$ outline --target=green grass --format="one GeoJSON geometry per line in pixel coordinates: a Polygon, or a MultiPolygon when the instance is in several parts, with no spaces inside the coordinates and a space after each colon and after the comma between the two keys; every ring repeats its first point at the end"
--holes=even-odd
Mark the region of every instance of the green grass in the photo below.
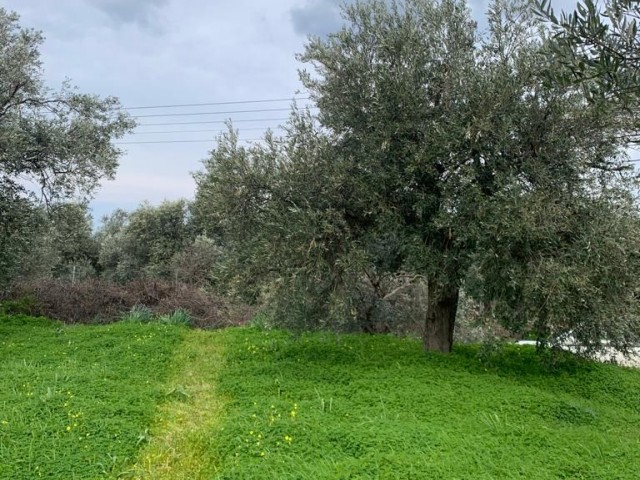
{"type": "Polygon", "coordinates": [[[188,334],[174,358],[171,367],[172,374],[169,379],[169,393],[165,402],[160,406],[155,421],[150,430],[150,440],[139,453],[137,459],[126,478],[164,480],[189,480],[211,478],[215,472],[216,459],[209,454],[214,437],[211,432],[216,431],[221,420],[224,398],[217,392],[216,379],[219,375],[224,348],[223,342],[224,336],[217,332],[192,330],[188,334]]]}
{"type": "Polygon", "coordinates": [[[226,364],[219,378],[219,390],[231,400],[226,405],[224,419],[217,432],[212,456],[218,459],[219,479],[450,479],[541,478],[637,479],[640,466],[640,372],[566,359],[550,371],[530,349],[510,348],[480,362],[477,347],[460,347],[450,356],[423,353],[418,342],[387,337],[307,335],[295,340],[285,333],[240,329],[224,331],[226,364]]]}
{"type": "Polygon", "coordinates": [[[147,439],[156,404],[163,399],[165,392],[164,381],[172,354],[186,332],[184,328],[159,324],[145,324],[126,322],[105,326],[65,326],[48,320],[19,316],[0,315],[0,478],[13,480],[42,478],[69,479],[84,479],[114,477],[127,468],[147,439]]]}
{"type": "Polygon", "coordinates": [[[553,479],[637,479],[640,466],[640,371],[563,358],[550,369],[531,349],[514,347],[487,353],[474,346],[458,347],[452,355],[425,354],[417,341],[382,336],[310,334],[295,338],[285,332],[243,328],[204,332],[159,322],[123,322],[106,326],[64,326],[47,320],[18,316],[0,316],[0,479],[142,478],[147,479],[553,479]]]}

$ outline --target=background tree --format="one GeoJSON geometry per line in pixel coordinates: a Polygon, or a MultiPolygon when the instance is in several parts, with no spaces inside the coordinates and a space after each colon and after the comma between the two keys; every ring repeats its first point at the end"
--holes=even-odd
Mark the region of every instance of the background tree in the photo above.
{"type": "Polygon", "coordinates": [[[637,248],[631,240],[637,216],[634,202],[620,193],[631,190],[622,180],[628,171],[621,154],[620,123],[603,103],[588,103],[583,91],[571,85],[549,82],[548,72],[558,64],[544,55],[547,41],[527,2],[494,0],[489,11],[489,34],[479,39],[465,4],[457,1],[408,0],[403,2],[372,1],[345,7],[346,27],[325,38],[312,38],[299,59],[312,67],[301,79],[319,107],[318,123],[307,113],[294,111],[285,138],[266,137],[264,144],[240,148],[232,131],[223,137],[199,176],[197,201],[221,232],[231,286],[268,299],[278,322],[295,322],[305,327],[345,326],[368,318],[362,305],[363,283],[375,289],[385,277],[423,279],[429,288],[424,320],[424,345],[428,350],[451,350],[460,289],[465,287],[473,297],[495,305],[494,314],[515,332],[533,329],[544,343],[580,325],[580,338],[589,336],[591,348],[599,348],[599,335],[605,333],[622,345],[639,336],[637,305],[631,301],[635,292],[634,273],[626,273],[614,295],[609,296],[601,283],[607,272],[638,272],[637,248]],[[605,239],[590,241],[603,217],[611,219],[605,239]],[[620,240],[621,252],[610,252],[607,245],[620,240]]]}
{"type": "Polygon", "coordinates": [[[169,274],[174,281],[201,287],[210,287],[215,281],[213,273],[216,266],[222,257],[223,249],[212,239],[203,235],[197,235],[194,240],[186,245],[183,249],[176,252],[171,258],[169,266],[169,274]]]}
{"type": "Polygon", "coordinates": [[[140,276],[161,277],[168,278],[172,276],[172,261],[174,256],[185,249],[194,239],[193,229],[189,220],[189,211],[187,202],[183,200],[167,201],[156,207],[144,203],[133,212],[129,213],[119,210],[103,220],[103,225],[97,233],[97,239],[100,244],[99,264],[104,276],[120,281],[126,281],[140,276]]]}
{"type": "Polygon", "coordinates": [[[24,261],[33,259],[28,255],[36,251],[40,251],[39,247],[44,237],[45,214],[34,206],[31,200],[23,196],[23,188],[13,182],[0,179],[0,287],[5,287],[8,282],[22,273],[33,272],[35,266],[39,271],[41,266],[31,262],[24,261]]]}
{"type": "Polygon", "coordinates": [[[19,269],[10,276],[14,281],[43,279],[52,277],[65,278],[72,282],[94,275],[97,262],[98,246],[92,231],[92,219],[86,203],[59,203],[46,208],[42,206],[35,208],[29,207],[26,218],[37,224],[30,232],[28,240],[28,250],[16,260],[15,266],[19,269]]]}
{"type": "MultiPolygon", "coordinates": [[[[0,8],[0,183],[2,187],[0,194],[0,215],[3,219],[3,244],[13,244],[2,252],[16,252],[22,248],[15,244],[30,235],[23,221],[14,219],[24,218],[29,202],[33,207],[40,201],[52,204],[65,198],[86,196],[97,186],[102,178],[109,178],[114,174],[120,152],[111,142],[131,129],[135,123],[121,110],[117,99],[110,97],[102,99],[92,95],[80,94],[65,83],[57,92],[45,86],[39,49],[44,37],[38,32],[20,27],[17,15],[0,8]]],[[[10,254],[3,255],[5,264],[10,261],[10,254]]],[[[6,275],[0,280],[7,281],[6,275]]]]}
{"type": "Polygon", "coordinates": [[[57,261],[53,268],[53,276],[69,278],[73,282],[94,275],[98,259],[98,244],[94,237],[92,230],[93,221],[88,209],[88,205],[81,203],[68,203],[57,205],[50,209],[49,216],[50,227],[49,235],[53,250],[57,257],[57,261]]]}
{"type": "Polygon", "coordinates": [[[124,246],[126,242],[125,237],[126,228],[129,220],[129,213],[121,209],[117,209],[110,214],[103,217],[100,226],[95,234],[95,238],[99,246],[98,263],[98,270],[99,274],[109,279],[123,281],[132,278],[134,267],[131,260],[126,256],[124,246]]]}

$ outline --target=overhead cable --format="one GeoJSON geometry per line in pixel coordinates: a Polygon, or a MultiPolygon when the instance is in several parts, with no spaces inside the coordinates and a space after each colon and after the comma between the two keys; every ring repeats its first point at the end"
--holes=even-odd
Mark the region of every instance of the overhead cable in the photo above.
{"type": "MultiPolygon", "coordinates": [[[[145,144],[157,144],[180,143],[214,143],[218,141],[215,139],[210,139],[206,140],[202,140],[171,140],[149,141],[134,141],[116,142],[113,144],[118,145],[145,144]]],[[[264,139],[239,139],[236,141],[243,142],[249,142],[260,141],[264,139]]]]}
{"type": "Polygon", "coordinates": [[[283,101],[309,100],[311,97],[289,97],[287,98],[264,99],[254,100],[233,101],[217,102],[196,103],[186,104],[178,104],[156,105],[129,107],[123,107],[122,110],[135,110],[148,109],[171,108],[189,107],[225,105],[245,104],[268,103],[282,102],[283,101]]]}
{"type": "MultiPolygon", "coordinates": [[[[185,125],[202,124],[224,124],[230,121],[229,119],[225,120],[209,121],[178,122],[160,123],[150,123],[140,124],[136,127],[155,126],[185,125]]],[[[239,123],[257,122],[278,121],[285,121],[289,119],[285,117],[286,118],[273,118],[251,119],[239,119],[231,121],[232,124],[239,123]]]]}
{"type": "MultiPolygon", "coordinates": [[[[223,133],[227,131],[225,130],[197,129],[199,130],[159,130],[140,132],[133,132],[128,135],[137,135],[160,134],[168,134],[191,133],[223,133]]],[[[265,131],[269,129],[273,130],[275,129],[279,129],[282,127],[274,126],[266,126],[264,127],[257,127],[245,128],[241,129],[242,132],[247,131],[265,131]]]]}
{"type": "MultiPolygon", "coordinates": [[[[290,108],[275,108],[271,109],[263,109],[241,110],[222,111],[210,112],[196,112],[180,113],[158,114],[133,115],[132,118],[164,117],[191,116],[213,115],[224,114],[251,113],[274,112],[290,111],[290,108]]],[[[310,108],[316,108],[315,106],[310,108]]]]}

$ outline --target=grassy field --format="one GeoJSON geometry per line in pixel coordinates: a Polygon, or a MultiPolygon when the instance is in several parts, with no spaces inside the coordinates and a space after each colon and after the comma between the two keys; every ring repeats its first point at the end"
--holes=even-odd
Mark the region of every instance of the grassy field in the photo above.
{"type": "Polygon", "coordinates": [[[0,315],[0,478],[14,480],[43,478],[68,479],[85,479],[113,477],[126,470],[135,458],[140,445],[144,443],[158,403],[162,402],[165,395],[167,370],[174,351],[187,330],[181,327],[126,322],[105,326],[66,326],[43,319],[0,315]]]}
{"type": "Polygon", "coordinates": [[[487,479],[500,478],[637,479],[640,468],[640,371],[565,359],[550,370],[530,349],[511,348],[488,354],[473,346],[458,347],[452,355],[423,354],[417,341],[379,336],[310,334],[295,338],[283,332],[243,328],[206,332],[172,326],[125,323],[96,327],[68,327],[23,317],[0,317],[0,479],[40,478],[259,479],[487,479]]]}

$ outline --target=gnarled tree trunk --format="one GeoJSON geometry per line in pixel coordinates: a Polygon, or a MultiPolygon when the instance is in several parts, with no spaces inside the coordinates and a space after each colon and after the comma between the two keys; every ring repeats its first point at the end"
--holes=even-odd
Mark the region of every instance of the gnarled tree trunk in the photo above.
{"type": "Polygon", "coordinates": [[[453,336],[458,305],[459,293],[459,287],[451,285],[442,286],[431,280],[428,283],[428,294],[426,318],[423,336],[423,341],[424,349],[429,351],[450,352],[453,344],[453,336]]]}

